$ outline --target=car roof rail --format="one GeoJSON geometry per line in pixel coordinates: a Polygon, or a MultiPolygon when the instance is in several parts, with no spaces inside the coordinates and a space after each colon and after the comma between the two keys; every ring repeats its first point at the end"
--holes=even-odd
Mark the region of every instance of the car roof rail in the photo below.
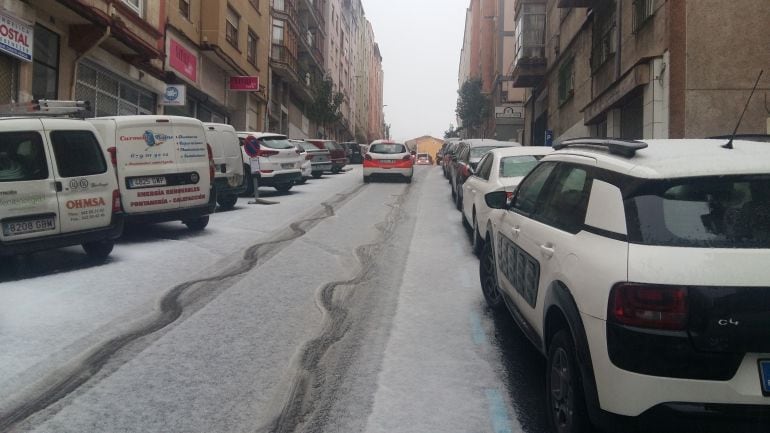
{"type": "Polygon", "coordinates": [[[0,105],[0,116],[9,117],[38,117],[42,116],[51,117],[76,116],[83,118],[91,111],[90,103],[86,101],[52,100],[43,99],[24,103],[15,103],[0,105]]]}
{"type": "Polygon", "coordinates": [[[607,148],[610,154],[618,155],[628,158],[634,157],[637,151],[648,147],[648,144],[637,140],[612,138],[594,138],[589,137],[585,138],[578,138],[565,140],[554,144],[553,147],[556,151],[570,147],[602,147],[607,148]]]}

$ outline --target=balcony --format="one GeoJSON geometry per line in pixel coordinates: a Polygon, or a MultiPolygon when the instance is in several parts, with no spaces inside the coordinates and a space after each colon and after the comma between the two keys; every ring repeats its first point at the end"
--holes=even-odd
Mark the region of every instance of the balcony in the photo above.
{"type": "Polygon", "coordinates": [[[299,81],[297,57],[290,51],[288,47],[282,44],[273,43],[272,46],[270,60],[271,65],[276,72],[283,77],[295,81],[299,81]]]}
{"type": "Polygon", "coordinates": [[[289,22],[293,26],[295,30],[299,30],[298,19],[299,15],[296,7],[295,0],[274,0],[271,9],[271,13],[274,18],[280,19],[289,22]]]}
{"type": "Polygon", "coordinates": [[[545,32],[546,16],[544,3],[523,3],[517,12],[516,27],[516,44],[517,48],[512,75],[514,87],[519,88],[536,87],[546,74],[547,60],[545,54],[545,32]]]}
{"type": "Polygon", "coordinates": [[[312,29],[317,29],[325,33],[325,18],[324,14],[325,2],[324,0],[297,0],[300,19],[303,25],[312,29]]]}
{"type": "Polygon", "coordinates": [[[305,28],[300,31],[299,42],[298,46],[300,55],[307,57],[314,62],[317,67],[323,69],[324,67],[324,56],[323,51],[324,39],[320,33],[309,28],[305,28]]]}
{"type": "Polygon", "coordinates": [[[557,7],[560,8],[587,8],[592,7],[596,0],[558,0],[557,7]]]}

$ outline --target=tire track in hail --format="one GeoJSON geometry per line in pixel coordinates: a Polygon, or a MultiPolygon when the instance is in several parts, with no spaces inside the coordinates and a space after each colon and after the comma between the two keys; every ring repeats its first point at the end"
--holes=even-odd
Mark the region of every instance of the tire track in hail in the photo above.
{"type": "Polygon", "coordinates": [[[325,219],[335,216],[335,207],[344,204],[360,192],[366,185],[360,185],[350,191],[337,195],[334,200],[321,203],[322,209],[307,218],[291,223],[288,228],[274,235],[272,239],[255,244],[246,249],[241,260],[236,264],[227,268],[222,272],[214,276],[192,280],[175,286],[161,298],[159,312],[145,321],[134,330],[111,339],[94,350],[82,361],[65,372],[57,371],[57,379],[43,390],[27,397],[25,401],[0,414],[0,431],[5,431],[68,396],[96,376],[115,354],[137,340],[160,331],[180,318],[185,310],[185,306],[192,304],[201,297],[212,292],[220,293],[233,285],[236,280],[227,285],[213,285],[195,294],[183,305],[179,298],[191,288],[209,283],[217,283],[240,276],[257,267],[261,260],[265,261],[277,254],[290,243],[303,236],[311,229],[325,219]]]}
{"type": "Polygon", "coordinates": [[[319,335],[306,343],[294,361],[292,368],[295,372],[288,389],[288,395],[271,421],[256,431],[260,433],[285,433],[294,432],[309,424],[313,424],[313,428],[317,429],[334,401],[333,397],[337,390],[335,384],[331,384],[331,390],[327,385],[326,367],[322,365],[322,359],[329,349],[345,337],[354,324],[348,320],[349,309],[342,303],[335,303],[333,299],[336,287],[359,284],[368,279],[375,264],[374,260],[397,227],[397,223],[403,215],[403,206],[412,187],[407,187],[404,193],[397,195],[395,203],[387,204],[391,209],[384,220],[375,226],[380,233],[375,242],[357,247],[355,253],[360,265],[359,271],[350,279],[331,282],[324,284],[317,293],[317,302],[324,315],[324,324],[319,335]]]}

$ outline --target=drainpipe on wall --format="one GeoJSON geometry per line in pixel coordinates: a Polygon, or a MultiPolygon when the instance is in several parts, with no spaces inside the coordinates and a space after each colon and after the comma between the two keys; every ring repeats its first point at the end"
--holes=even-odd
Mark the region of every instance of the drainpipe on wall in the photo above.
{"type": "Polygon", "coordinates": [[[618,0],[616,10],[616,25],[617,29],[616,34],[616,46],[615,69],[615,82],[619,81],[621,77],[621,73],[622,33],[623,28],[622,23],[622,6],[624,2],[622,0],[618,0]]]}

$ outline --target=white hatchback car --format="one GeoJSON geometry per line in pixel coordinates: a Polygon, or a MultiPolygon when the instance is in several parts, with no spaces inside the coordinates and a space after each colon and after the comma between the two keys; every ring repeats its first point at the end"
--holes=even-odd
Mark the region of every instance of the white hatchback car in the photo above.
{"type": "Polygon", "coordinates": [[[462,184],[462,221],[465,226],[472,229],[473,243],[473,250],[476,255],[480,254],[483,246],[483,238],[481,234],[489,224],[490,208],[486,205],[485,198],[486,194],[495,191],[505,191],[509,199],[513,197],[513,192],[518,184],[543,157],[553,151],[550,147],[534,146],[516,147],[495,148],[484,155],[469,178],[462,184]]]}
{"type": "Polygon", "coordinates": [[[547,358],[546,388],[548,416],[553,432],[588,432],[590,421],[606,431],[617,431],[624,423],[682,423],[682,427],[662,426],[668,431],[701,431],[700,424],[712,427],[725,419],[731,424],[720,431],[736,431],[770,425],[770,210],[770,147],[765,143],[735,140],[733,149],[724,148],[726,140],[665,140],[631,141],[603,139],[576,139],[555,145],[560,150],[545,157],[520,184],[510,206],[506,206],[506,192],[488,193],[487,203],[497,210],[488,229],[480,266],[481,291],[493,309],[508,308],[521,330],[547,358]]]}
{"type": "Polygon", "coordinates": [[[238,135],[243,153],[244,160],[249,167],[247,171],[248,193],[253,193],[253,178],[258,177],[259,186],[267,186],[272,187],[281,192],[288,192],[294,185],[302,181],[302,160],[296,148],[285,135],[271,133],[249,132],[239,132],[238,135]],[[254,150],[246,145],[249,138],[255,138],[258,144],[254,150]]]}
{"type": "Polygon", "coordinates": [[[394,177],[404,179],[407,183],[411,183],[414,170],[414,161],[411,154],[405,145],[388,140],[375,140],[369,147],[368,152],[364,155],[363,170],[363,179],[365,183],[368,183],[372,177],[394,177]]]}

